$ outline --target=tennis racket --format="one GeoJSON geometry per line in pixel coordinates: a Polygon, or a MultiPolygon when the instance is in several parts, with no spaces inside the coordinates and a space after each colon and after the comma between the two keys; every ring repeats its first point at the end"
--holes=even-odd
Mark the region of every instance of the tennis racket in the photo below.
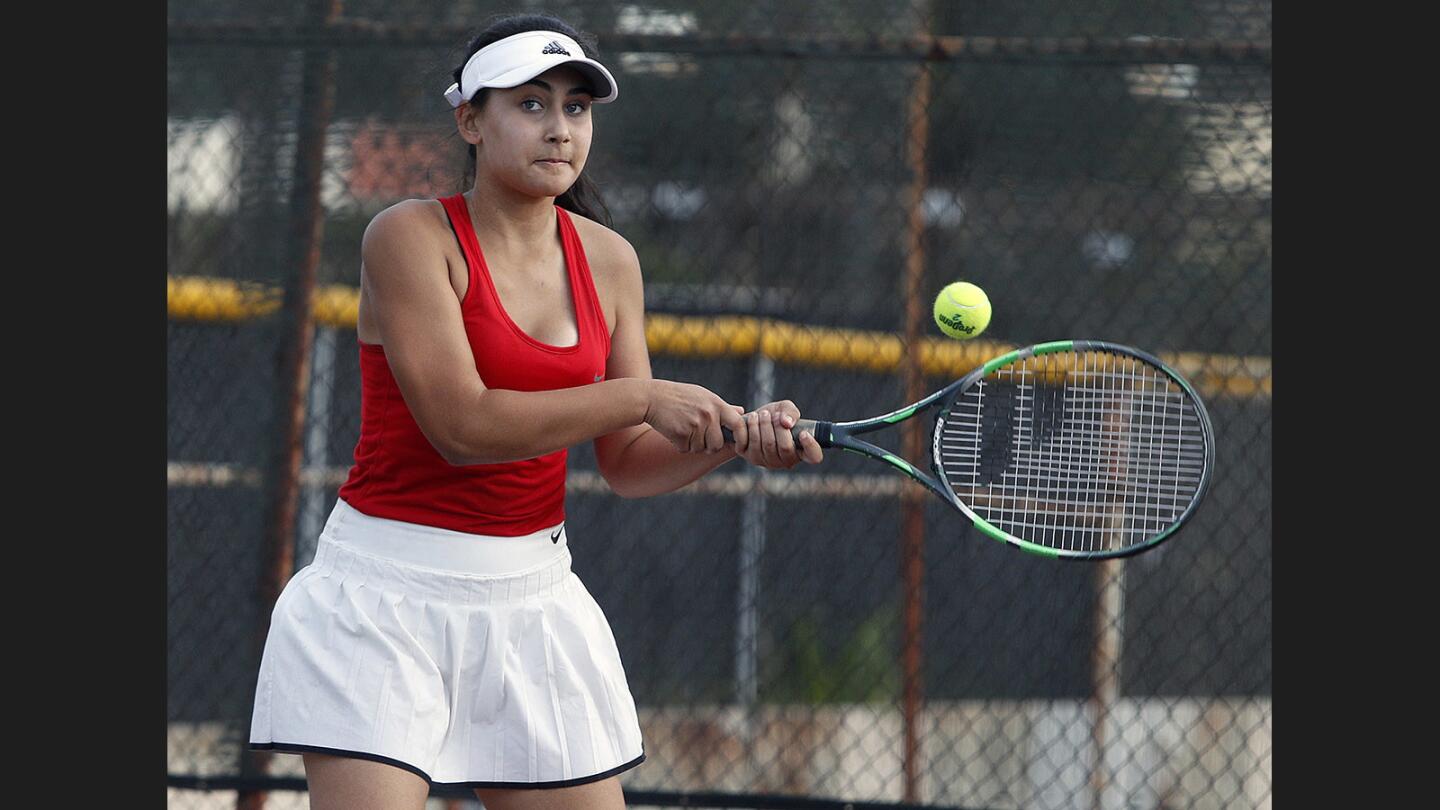
{"type": "Polygon", "coordinates": [[[970,519],[981,533],[1032,553],[1063,559],[1099,559],[1129,556],[1152,548],[1172,537],[1191,518],[1209,485],[1214,465],[1213,429],[1206,409],[1189,382],[1150,353],[1103,341],[1065,340],[1038,344],[997,357],[941,390],[913,404],[883,416],[845,423],[802,419],[791,429],[797,440],[801,430],[810,431],[822,448],[838,448],[882,461],[909,476],[970,519]],[[895,454],[857,437],[933,411],[931,474],[923,472],[895,454]]]}

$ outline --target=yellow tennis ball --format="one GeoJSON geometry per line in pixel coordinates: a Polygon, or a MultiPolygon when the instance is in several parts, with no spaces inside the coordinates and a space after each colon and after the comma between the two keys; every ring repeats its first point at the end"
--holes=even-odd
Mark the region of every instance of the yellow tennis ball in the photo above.
{"type": "Polygon", "coordinates": [[[963,340],[973,338],[982,333],[988,325],[992,311],[990,302],[984,291],[976,285],[966,282],[954,282],[944,287],[936,297],[933,308],[934,318],[941,331],[950,337],[963,340]]]}

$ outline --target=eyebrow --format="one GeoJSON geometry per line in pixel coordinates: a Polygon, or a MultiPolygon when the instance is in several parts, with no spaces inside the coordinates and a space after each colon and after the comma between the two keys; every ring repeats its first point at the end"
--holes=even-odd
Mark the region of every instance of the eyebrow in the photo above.
{"type": "MultiPolygon", "coordinates": [[[[572,95],[581,93],[594,96],[594,90],[588,85],[582,85],[571,88],[568,94],[572,95]]],[[[537,78],[533,78],[520,85],[531,84],[535,84],[547,91],[554,91],[550,84],[537,78]]]]}

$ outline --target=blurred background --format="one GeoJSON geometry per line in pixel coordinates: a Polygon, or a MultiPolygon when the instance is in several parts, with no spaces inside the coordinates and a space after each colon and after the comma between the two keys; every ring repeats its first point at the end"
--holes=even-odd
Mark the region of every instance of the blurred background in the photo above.
{"type": "MultiPolygon", "coordinates": [[[[747,407],[789,397],[809,416],[851,420],[897,409],[1007,349],[1055,338],[1097,338],[1140,347],[1178,365],[1205,397],[1219,440],[1216,479],[1197,516],[1174,541],[1127,561],[1091,564],[1041,560],[985,538],[902,477],[847,453],[791,473],[763,473],[733,462],[679,493],[631,502],[608,493],[588,445],[572,449],[567,511],[576,570],[610,618],[640,711],[648,761],[621,777],[631,806],[840,807],[842,802],[969,808],[1270,808],[1272,800],[1271,518],[1271,4],[1266,0],[1126,0],[525,2],[171,0],[168,15],[167,492],[167,763],[170,807],[307,807],[299,757],[245,751],[259,653],[274,594],[310,559],[359,435],[359,377],[354,327],[361,234],[372,216],[398,200],[461,192],[466,152],[442,94],[470,39],[495,12],[548,11],[593,34],[622,91],[618,103],[595,107],[595,139],[587,169],[643,266],[654,375],[701,384],[747,407]],[[963,278],[987,290],[995,312],[985,336],[961,345],[940,336],[929,303],[944,284],[963,278]]],[[[434,808],[478,807],[472,796],[436,792],[434,808]]],[[[896,434],[888,445],[918,462],[915,437],[896,434]]]]}

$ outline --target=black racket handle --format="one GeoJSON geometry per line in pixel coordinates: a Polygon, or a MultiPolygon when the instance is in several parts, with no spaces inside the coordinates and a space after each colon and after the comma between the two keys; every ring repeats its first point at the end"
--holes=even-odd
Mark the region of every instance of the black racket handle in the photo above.
{"type": "MultiPolygon", "coordinates": [[[[808,431],[819,440],[822,435],[817,430],[817,425],[827,425],[830,423],[823,423],[808,419],[800,419],[791,429],[792,435],[798,446],[801,431],[808,431]]],[[[734,434],[727,428],[722,426],[721,429],[724,440],[727,444],[734,444],[734,434]]],[[[821,447],[829,446],[825,441],[821,440],[821,447]]],[[[828,438],[828,429],[825,434],[828,438]]]]}

